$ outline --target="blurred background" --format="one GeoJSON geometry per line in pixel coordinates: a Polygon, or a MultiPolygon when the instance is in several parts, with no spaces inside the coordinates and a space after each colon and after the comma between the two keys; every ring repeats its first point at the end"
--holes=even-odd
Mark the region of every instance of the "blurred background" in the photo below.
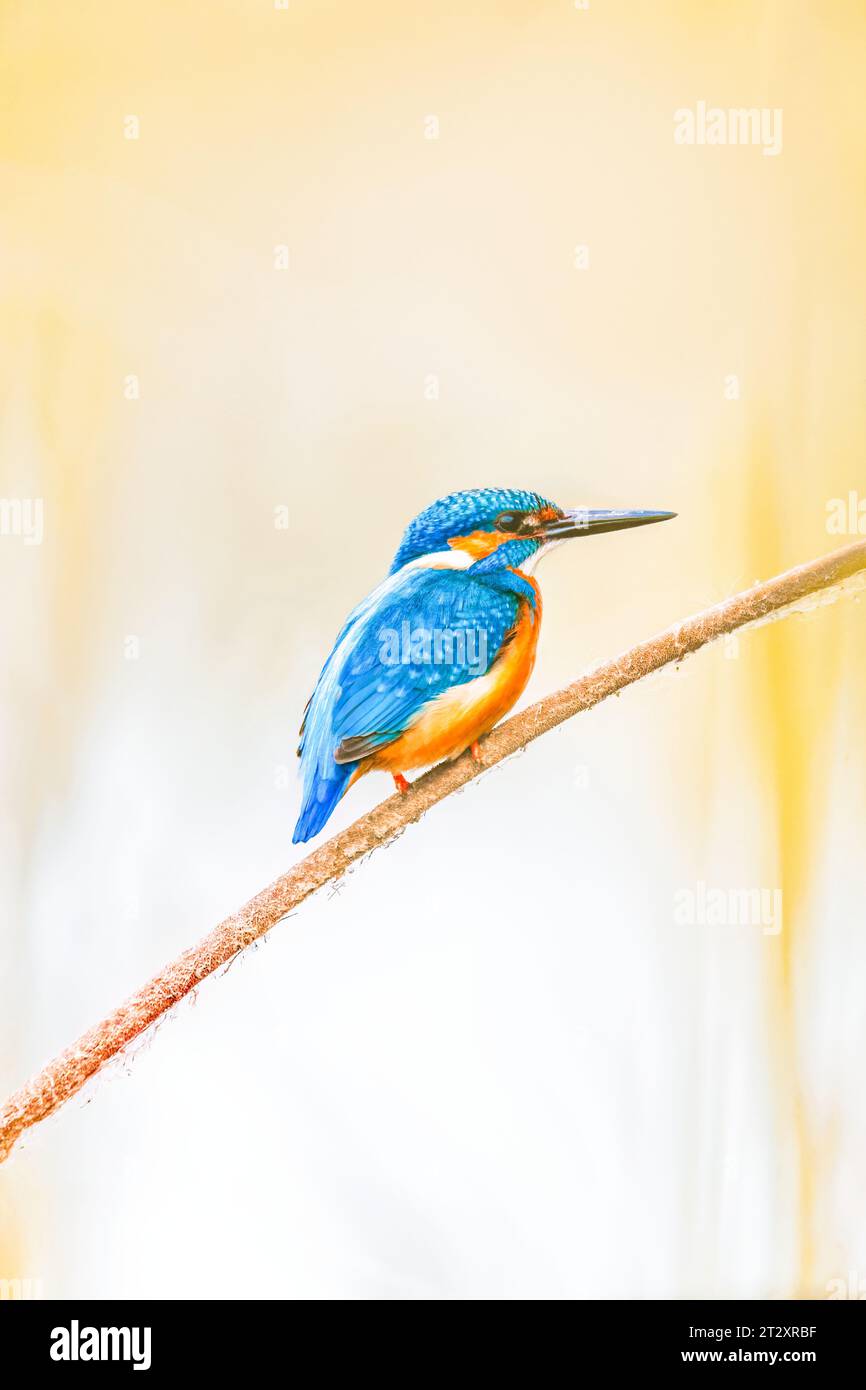
{"type": "MultiPolygon", "coordinates": [[[[164,0],[160,4],[2,0],[0,497],[42,504],[41,536],[7,505],[1,541],[0,1092],[10,1090],[211,926],[303,855],[290,841],[298,803],[294,753],[301,710],[347,610],[385,574],[406,521],[440,494],[486,484],[532,488],[564,505],[674,508],[676,523],[562,546],[541,568],[546,624],[527,701],[740,587],[857,538],[864,482],[864,10],[859,0],[662,0],[655,4],[559,1],[164,0]],[[674,112],[699,105],[781,110],[782,149],[676,144],[674,112]]],[[[852,597],[714,647],[565,726],[448,802],[198,992],[143,1048],[30,1136],[0,1173],[0,1278],[39,1279],[45,1296],[444,1298],[853,1295],[866,1289],[866,1108],[862,1086],[866,787],[864,606],[852,597]],[[707,890],[782,892],[777,922],[713,923],[678,909],[707,890]]],[[[338,830],[391,790],[372,776],[349,793],[331,823],[338,830]]]]}

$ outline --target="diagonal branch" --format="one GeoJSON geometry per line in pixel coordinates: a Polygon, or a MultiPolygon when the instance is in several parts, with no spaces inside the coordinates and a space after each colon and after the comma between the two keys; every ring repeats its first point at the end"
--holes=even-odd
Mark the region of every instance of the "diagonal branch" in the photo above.
{"type": "Polygon", "coordinates": [[[866,541],[860,541],[746,590],[644,642],[507,720],[483,740],[480,765],[465,754],[454,762],[439,765],[416,781],[407,795],[393,795],[303,859],[160,972],[103,1021],[94,1026],[10,1097],[0,1112],[0,1163],[6,1159],[23,1132],[55,1112],[96,1074],[206,978],[271,929],[293,909],[372,850],[386,844],[436,804],[491,767],[566,720],[727,633],[769,617],[811,596],[836,587],[866,569],[866,541]]]}

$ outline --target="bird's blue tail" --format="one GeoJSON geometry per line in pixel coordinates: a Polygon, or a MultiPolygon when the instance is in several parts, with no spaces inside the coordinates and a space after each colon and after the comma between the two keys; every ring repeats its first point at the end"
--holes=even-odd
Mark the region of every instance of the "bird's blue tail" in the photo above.
{"type": "Polygon", "coordinates": [[[315,836],[325,825],[342,796],[355,769],[354,764],[332,764],[324,777],[317,768],[312,777],[305,782],[302,808],[293,835],[293,843],[303,843],[315,836]]]}

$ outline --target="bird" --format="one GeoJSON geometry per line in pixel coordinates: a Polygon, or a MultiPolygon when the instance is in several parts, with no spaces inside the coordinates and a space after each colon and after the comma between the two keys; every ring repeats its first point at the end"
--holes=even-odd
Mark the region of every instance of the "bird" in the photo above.
{"type": "Polygon", "coordinates": [[[352,610],[339,633],[304,711],[298,750],[302,781],[302,803],[292,843],[305,843],[323,829],[343,795],[360,776],[377,769],[391,774],[399,792],[410,790],[405,773],[469,753],[480,761],[479,741],[517,702],[533,671],[542,616],[542,599],[533,571],[541,557],[564,541],[673,519],[673,511],[565,509],[530,490],[486,487],[451,493],[424,509],[406,528],[386,578],[352,610]]]}

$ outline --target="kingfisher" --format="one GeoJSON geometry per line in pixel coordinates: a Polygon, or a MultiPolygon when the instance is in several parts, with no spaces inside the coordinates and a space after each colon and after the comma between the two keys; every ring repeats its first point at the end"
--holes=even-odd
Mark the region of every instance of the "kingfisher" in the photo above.
{"type": "Polygon", "coordinates": [[[646,525],[674,518],[670,511],[565,509],[528,490],[483,488],[452,493],[428,506],[407,527],[387,576],[347,617],[305,709],[298,748],[303,785],[302,806],[292,842],[307,842],[323,828],[343,795],[357,778],[375,769],[390,773],[400,792],[410,789],[404,773],[456,758],[468,750],[480,762],[479,740],[512,708],[526,686],[534,666],[542,613],[541,594],[533,573],[540,557],[566,540],[646,525]]]}

